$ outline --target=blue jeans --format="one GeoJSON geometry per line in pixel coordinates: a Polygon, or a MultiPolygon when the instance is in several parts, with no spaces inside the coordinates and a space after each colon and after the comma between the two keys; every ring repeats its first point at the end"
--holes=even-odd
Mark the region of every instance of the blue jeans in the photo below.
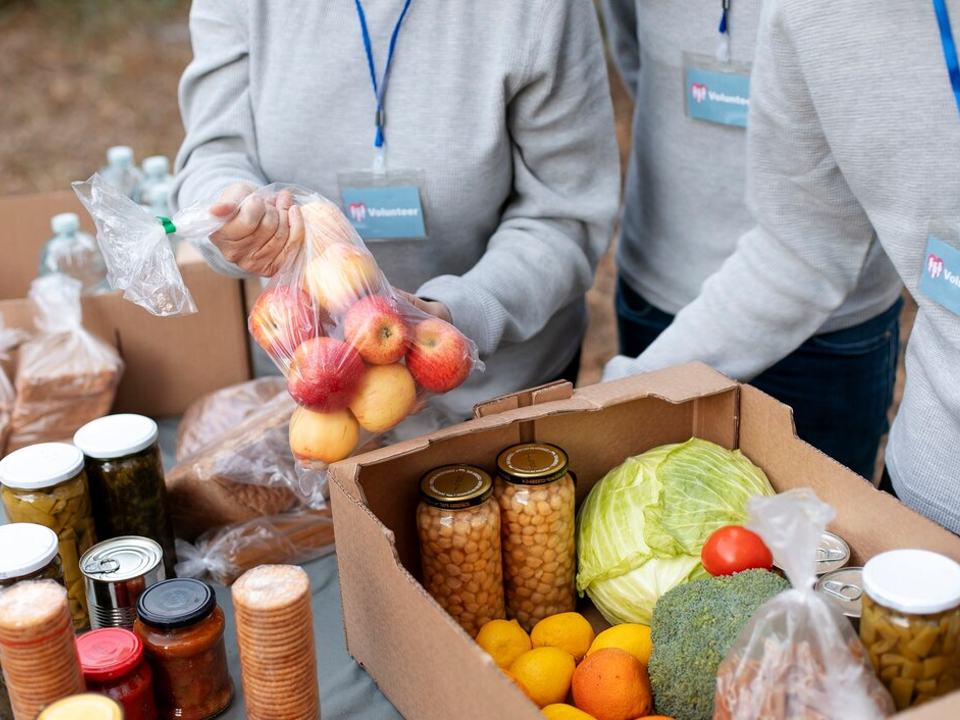
{"type": "MultiPolygon", "coordinates": [[[[857,326],[811,337],[791,354],[752,380],[750,384],[793,408],[798,436],[866,478],[872,478],[880,439],[889,428],[887,414],[893,398],[899,342],[899,316],[904,301],[898,299],[887,311],[857,326]]],[[[654,307],[619,278],[615,301],[621,354],[634,357],[646,349],[673,320],[673,316],[654,307]]]]}

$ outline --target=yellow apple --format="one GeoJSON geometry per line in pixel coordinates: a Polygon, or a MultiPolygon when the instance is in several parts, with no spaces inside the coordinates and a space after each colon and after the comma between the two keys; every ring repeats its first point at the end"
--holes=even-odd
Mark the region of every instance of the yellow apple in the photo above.
{"type": "Polygon", "coordinates": [[[377,293],[382,283],[380,270],[371,254],[361,247],[343,244],[334,244],[327,247],[323,252],[308,263],[304,272],[306,285],[313,298],[328,312],[335,315],[341,314],[362,297],[377,293]]]}
{"type": "Polygon", "coordinates": [[[333,463],[348,457],[355,448],[359,439],[359,424],[349,410],[343,410],[327,413],[312,412],[303,408],[297,408],[291,419],[289,431],[290,447],[295,457],[300,460],[324,463],[333,463]]]}
{"type": "Polygon", "coordinates": [[[336,205],[330,201],[321,199],[313,201],[301,207],[306,237],[311,258],[331,244],[340,243],[351,245],[355,243],[354,237],[355,233],[351,224],[336,205]]]}
{"type": "Polygon", "coordinates": [[[417,400],[417,388],[413,377],[404,365],[397,363],[386,365],[371,365],[366,368],[358,390],[349,407],[359,424],[367,431],[377,433],[385,431],[395,426],[413,411],[417,400]]]}

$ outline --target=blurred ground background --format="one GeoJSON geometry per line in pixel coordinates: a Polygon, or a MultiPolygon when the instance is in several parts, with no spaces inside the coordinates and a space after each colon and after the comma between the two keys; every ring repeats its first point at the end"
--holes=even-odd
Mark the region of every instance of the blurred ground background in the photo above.
{"type": "MultiPolygon", "coordinates": [[[[116,144],[132,145],[138,160],[157,153],[173,158],[183,137],[176,92],[179,76],[192,56],[187,25],[189,1],[173,0],[0,0],[0,194],[27,193],[66,189],[72,180],[85,179],[104,164],[106,148],[116,144]]],[[[600,378],[604,362],[616,353],[616,329],[612,306],[615,272],[612,250],[602,262],[594,286],[588,296],[591,318],[584,347],[580,384],[594,383],[600,378]]],[[[632,105],[612,71],[611,86],[617,120],[617,134],[623,158],[629,148],[632,105]]],[[[915,310],[911,301],[904,315],[902,341],[906,340],[915,310]]],[[[902,387],[902,366],[897,398],[902,387]]]]}

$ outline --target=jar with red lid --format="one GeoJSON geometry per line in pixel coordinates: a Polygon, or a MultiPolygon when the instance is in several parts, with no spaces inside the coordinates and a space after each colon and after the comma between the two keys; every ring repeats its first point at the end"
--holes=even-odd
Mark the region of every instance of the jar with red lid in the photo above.
{"type": "Polygon", "coordinates": [[[216,716],[225,710],[232,702],[234,687],[228,669],[224,638],[225,620],[223,611],[218,607],[213,589],[205,583],[191,578],[176,578],[163,581],[149,587],[139,596],[134,631],[143,642],[145,654],[153,672],[159,720],[202,720],[216,716]]]}
{"type": "Polygon", "coordinates": [[[144,656],[143,643],[137,635],[123,628],[104,628],[88,632],[77,639],[77,649],[87,688],[91,692],[101,693],[113,699],[123,708],[125,720],[157,720],[152,671],[144,656]]]}

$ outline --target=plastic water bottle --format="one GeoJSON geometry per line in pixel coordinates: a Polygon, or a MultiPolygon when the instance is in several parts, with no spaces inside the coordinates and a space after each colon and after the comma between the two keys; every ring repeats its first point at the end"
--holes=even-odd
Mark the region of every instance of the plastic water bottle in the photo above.
{"type": "Polygon", "coordinates": [[[61,273],[81,281],[84,293],[90,294],[110,290],[106,281],[106,266],[95,239],[90,235],[79,230],[80,224],[78,215],[73,213],[63,213],[54,216],[50,223],[55,236],[45,243],[40,255],[38,273],[41,276],[52,273],[61,273]]]}
{"type": "Polygon", "coordinates": [[[131,147],[125,146],[115,146],[108,149],[107,156],[107,166],[100,169],[99,174],[111,184],[135,202],[139,202],[140,191],[143,178],[141,171],[136,166],[134,162],[134,153],[131,147]]]}
{"type": "Polygon", "coordinates": [[[169,161],[166,156],[149,156],[144,160],[142,165],[144,176],[141,188],[140,201],[141,205],[151,210],[152,214],[166,217],[170,214],[169,199],[173,178],[169,171],[169,161]]]}

